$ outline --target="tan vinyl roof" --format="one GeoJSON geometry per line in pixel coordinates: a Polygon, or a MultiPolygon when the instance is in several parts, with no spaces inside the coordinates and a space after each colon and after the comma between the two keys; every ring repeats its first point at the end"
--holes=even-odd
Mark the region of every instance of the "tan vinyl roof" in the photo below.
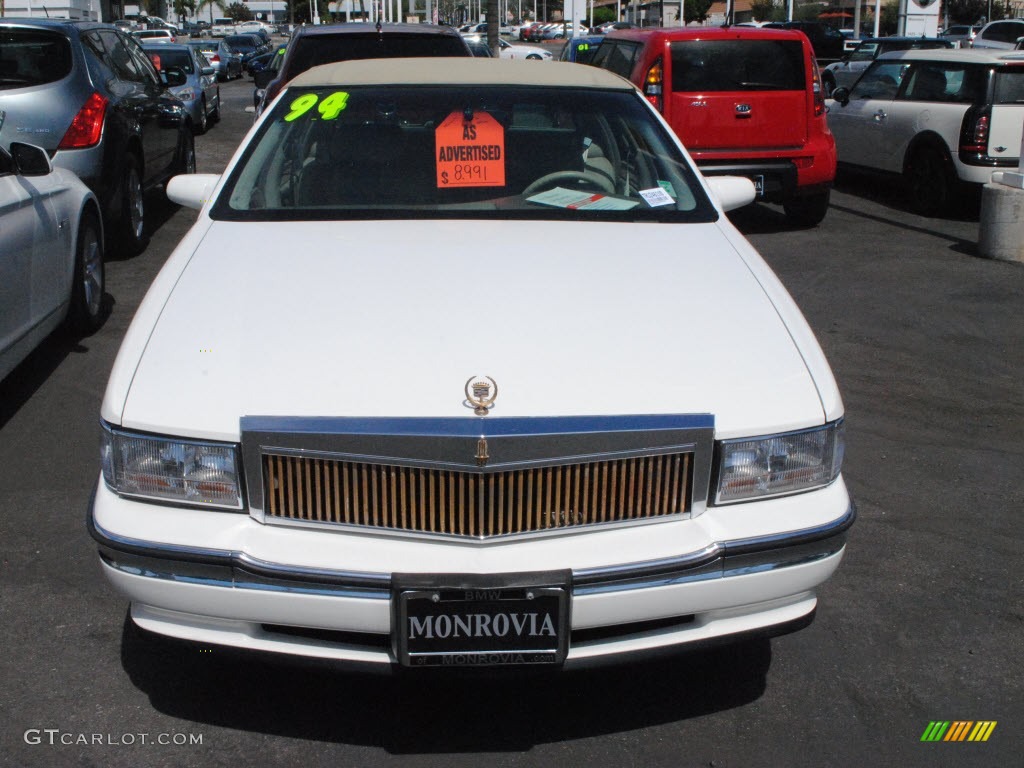
{"type": "Polygon", "coordinates": [[[605,70],[569,62],[558,62],[477,58],[393,58],[354,60],[317,66],[301,74],[289,83],[288,87],[323,85],[336,86],[401,84],[422,85],[525,85],[632,90],[633,86],[626,80],[605,70]]]}

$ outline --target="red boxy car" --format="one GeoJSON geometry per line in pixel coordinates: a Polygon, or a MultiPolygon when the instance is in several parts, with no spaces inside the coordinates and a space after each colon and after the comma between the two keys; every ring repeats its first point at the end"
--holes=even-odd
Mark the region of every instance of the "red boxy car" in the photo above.
{"type": "Polygon", "coordinates": [[[630,79],[661,112],[706,175],[740,175],[753,179],[761,200],[783,204],[788,220],[799,226],[815,226],[825,217],[836,169],[836,144],[827,124],[819,70],[808,38],[802,32],[746,27],[719,28],[639,29],[618,30],[607,35],[592,63],[630,79]]]}

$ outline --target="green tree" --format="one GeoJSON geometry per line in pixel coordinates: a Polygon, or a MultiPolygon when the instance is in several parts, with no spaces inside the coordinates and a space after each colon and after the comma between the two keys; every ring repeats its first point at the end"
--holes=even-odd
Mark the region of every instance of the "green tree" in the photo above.
{"type": "Polygon", "coordinates": [[[684,22],[687,24],[695,22],[702,23],[708,18],[708,12],[712,4],[712,0],[684,0],[683,9],[684,22]]]}
{"type": "Polygon", "coordinates": [[[236,22],[252,20],[254,17],[252,11],[245,3],[236,1],[232,2],[227,8],[225,12],[226,16],[231,18],[236,22]]]}
{"type": "Polygon", "coordinates": [[[752,0],[751,6],[752,13],[754,20],[761,22],[773,19],[775,8],[775,4],[774,0],[752,0]]]}
{"type": "Polygon", "coordinates": [[[898,28],[899,0],[888,0],[882,7],[879,23],[879,31],[881,35],[886,36],[896,34],[898,28]]]}
{"type": "Polygon", "coordinates": [[[825,7],[824,3],[814,2],[795,4],[793,16],[794,20],[807,21],[817,21],[820,14],[824,11],[825,7]]]}
{"type": "Polygon", "coordinates": [[[987,13],[987,4],[986,0],[946,0],[945,6],[945,10],[948,15],[950,24],[973,24],[987,13]]]}
{"type": "Polygon", "coordinates": [[[174,0],[173,5],[173,9],[176,16],[179,20],[192,16],[196,13],[197,7],[196,0],[174,0]]]}
{"type": "Polygon", "coordinates": [[[617,21],[614,8],[610,6],[594,7],[593,18],[594,26],[599,26],[604,23],[617,21]]]}

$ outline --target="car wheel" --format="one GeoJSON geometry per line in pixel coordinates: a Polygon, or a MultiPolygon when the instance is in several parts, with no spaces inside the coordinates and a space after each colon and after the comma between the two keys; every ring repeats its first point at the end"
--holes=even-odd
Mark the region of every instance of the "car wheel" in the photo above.
{"type": "Polygon", "coordinates": [[[193,135],[190,130],[183,130],[180,135],[176,164],[176,173],[181,174],[192,174],[196,172],[196,162],[195,147],[193,135]]]}
{"type": "Polygon", "coordinates": [[[831,74],[826,72],[822,77],[822,86],[825,98],[830,98],[832,93],[836,87],[836,83],[834,78],[831,74]]]}
{"type": "Polygon", "coordinates": [[[126,256],[134,255],[142,251],[146,245],[145,226],[145,206],[140,165],[136,155],[130,152],[125,157],[122,182],[121,215],[117,232],[120,248],[126,256]]]}
{"type": "Polygon", "coordinates": [[[209,125],[208,123],[207,104],[204,97],[201,101],[199,112],[199,120],[197,124],[194,124],[194,133],[197,135],[205,134],[208,129],[209,125]]]}
{"type": "Polygon", "coordinates": [[[80,222],[76,247],[74,267],[74,274],[68,324],[69,330],[78,335],[87,335],[97,330],[101,324],[105,283],[104,259],[103,246],[99,221],[93,212],[87,211],[80,222]]]}
{"type": "Polygon", "coordinates": [[[830,198],[830,190],[821,193],[789,198],[782,203],[788,221],[795,226],[807,228],[817,226],[824,218],[828,211],[830,198]]]}
{"type": "Polygon", "coordinates": [[[539,55],[535,54],[531,54],[527,56],[526,55],[526,59],[531,60],[540,60],[542,57],[539,55]]]}
{"type": "Polygon", "coordinates": [[[216,123],[220,121],[221,117],[221,105],[219,87],[217,90],[217,105],[211,113],[209,118],[211,123],[216,123]]]}
{"type": "Polygon", "coordinates": [[[944,150],[931,146],[917,148],[910,158],[905,171],[911,205],[916,212],[925,216],[935,216],[943,214],[951,207],[956,183],[956,177],[952,162],[948,154],[944,150]]]}

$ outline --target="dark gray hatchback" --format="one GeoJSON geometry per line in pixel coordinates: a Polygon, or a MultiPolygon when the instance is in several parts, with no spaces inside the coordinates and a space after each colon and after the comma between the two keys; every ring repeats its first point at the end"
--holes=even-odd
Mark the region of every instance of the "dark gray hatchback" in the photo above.
{"type": "Polygon", "coordinates": [[[0,146],[8,148],[12,142],[27,142],[45,148],[55,166],[73,170],[98,196],[110,242],[108,252],[135,253],[144,247],[146,240],[144,193],[177,173],[195,171],[195,156],[192,134],[181,102],[168,92],[168,87],[185,83],[181,73],[158,74],[135,39],[112,25],[64,20],[0,18],[0,146]]]}
{"type": "Polygon", "coordinates": [[[298,29],[289,44],[279,70],[267,73],[257,73],[254,78],[257,88],[264,91],[257,105],[257,113],[272,102],[288,82],[298,75],[317,65],[352,60],[381,58],[456,57],[473,57],[472,52],[464,39],[451,27],[426,24],[389,24],[345,23],[341,24],[302,27],[298,29]]]}

